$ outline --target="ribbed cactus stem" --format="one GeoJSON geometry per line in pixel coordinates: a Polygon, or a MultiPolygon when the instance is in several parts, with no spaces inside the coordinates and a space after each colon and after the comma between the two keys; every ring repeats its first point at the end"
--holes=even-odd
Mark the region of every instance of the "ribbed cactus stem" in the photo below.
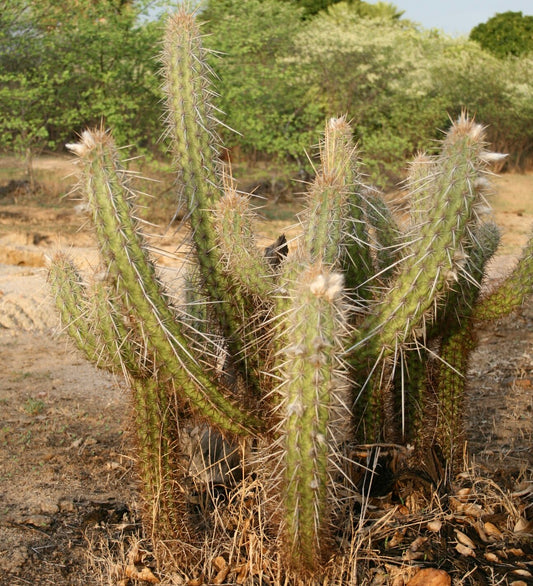
{"type": "MultiPolygon", "coordinates": [[[[249,206],[249,197],[238,193],[233,187],[226,187],[226,191],[223,197],[215,204],[215,209],[217,238],[224,268],[232,277],[239,291],[257,300],[256,305],[270,303],[270,297],[274,287],[272,270],[264,256],[257,247],[252,225],[253,218],[249,206]]],[[[252,310],[256,308],[252,306],[252,310]]]]}
{"type": "Polygon", "coordinates": [[[50,267],[49,278],[65,326],[79,348],[91,362],[117,373],[122,372],[127,376],[133,391],[140,472],[144,485],[144,493],[149,502],[149,509],[157,508],[160,512],[158,523],[166,531],[182,533],[181,523],[174,519],[176,509],[171,486],[168,482],[174,475],[175,462],[172,454],[176,445],[175,432],[163,415],[168,409],[168,390],[156,377],[148,378],[139,367],[137,354],[129,341],[125,327],[109,300],[108,291],[100,284],[96,285],[96,290],[90,297],[75,265],[65,255],[57,254],[50,267]]]}
{"type": "Polygon", "coordinates": [[[212,103],[213,92],[210,87],[211,72],[207,65],[206,56],[198,26],[193,16],[183,9],[170,18],[166,29],[162,59],[165,78],[164,89],[167,100],[168,130],[171,137],[175,160],[179,173],[179,183],[186,206],[202,282],[206,292],[214,303],[212,307],[226,340],[231,356],[238,361],[242,374],[246,379],[246,365],[242,360],[244,355],[242,342],[236,334],[242,322],[242,303],[228,275],[223,269],[224,265],[216,238],[214,207],[224,191],[221,164],[218,154],[219,145],[212,103]]]}
{"type": "Polygon", "coordinates": [[[377,271],[376,278],[380,281],[387,281],[392,275],[401,256],[400,246],[402,233],[386,201],[381,196],[376,196],[367,199],[368,204],[367,215],[369,224],[375,229],[375,239],[378,246],[376,256],[377,271]]]}
{"type": "Polygon", "coordinates": [[[260,427],[260,421],[222,393],[220,388],[192,357],[188,348],[188,340],[177,321],[142,242],[139,230],[131,214],[131,206],[127,198],[132,195],[111,137],[106,133],[85,131],[79,144],[69,146],[79,155],[85,180],[85,191],[94,214],[100,248],[106,257],[110,272],[116,279],[128,310],[134,315],[140,328],[140,334],[146,336],[146,344],[182,393],[197,411],[225,431],[239,434],[260,427]]]}
{"type": "Polygon", "coordinates": [[[437,440],[446,459],[452,461],[455,453],[460,448],[468,366],[471,353],[476,347],[472,315],[478,299],[487,264],[496,251],[500,240],[499,230],[492,222],[481,225],[472,235],[472,241],[468,249],[468,255],[454,288],[448,293],[439,318],[428,333],[430,337],[440,337],[440,358],[433,374],[436,379],[432,384],[436,391],[438,401],[437,440]]]}
{"type": "Polygon", "coordinates": [[[331,460],[338,448],[335,443],[343,440],[347,427],[346,385],[342,378],[343,367],[339,360],[346,325],[341,303],[342,289],[342,275],[314,266],[304,270],[290,294],[291,308],[285,317],[287,346],[283,354],[285,362],[282,366],[282,382],[278,390],[282,399],[282,437],[284,456],[285,481],[284,496],[286,530],[293,558],[305,567],[312,568],[320,561],[329,529],[328,481],[332,469],[331,460]]]}
{"type": "Polygon", "coordinates": [[[62,323],[70,335],[76,346],[86,357],[90,361],[101,367],[106,366],[106,362],[99,353],[99,345],[92,326],[92,322],[88,318],[90,307],[87,295],[87,288],[76,266],[66,255],[60,253],[55,255],[50,266],[48,276],[53,296],[60,314],[62,323]]]}
{"type": "Polygon", "coordinates": [[[304,229],[304,246],[312,262],[319,260],[331,266],[338,261],[343,234],[347,228],[345,224],[347,213],[348,198],[353,180],[352,168],[354,148],[351,136],[351,129],[344,118],[332,118],[327,123],[324,138],[321,144],[321,166],[311,187],[308,194],[308,207],[304,229]]]}
{"type": "Polygon", "coordinates": [[[424,153],[419,153],[409,165],[408,174],[406,185],[408,188],[409,197],[408,201],[409,209],[409,218],[410,224],[415,230],[427,220],[427,216],[431,213],[431,209],[434,199],[432,192],[435,169],[435,159],[424,153]]]}
{"type": "Polygon", "coordinates": [[[505,316],[521,306],[527,298],[533,294],[533,233],[532,233],[516,265],[509,276],[498,286],[479,302],[475,309],[474,318],[480,320],[486,320],[497,319],[505,316]]]}
{"type": "Polygon", "coordinates": [[[435,174],[432,187],[434,201],[432,214],[413,236],[413,240],[401,264],[395,280],[384,294],[379,304],[361,326],[352,349],[363,357],[377,356],[380,351],[383,357],[394,355],[398,347],[410,339],[415,329],[424,326],[424,320],[431,321],[436,300],[442,297],[456,279],[458,269],[464,258],[462,247],[475,216],[475,209],[479,195],[475,187],[482,161],[483,152],[483,135],[481,127],[461,118],[451,129],[444,142],[443,151],[438,160],[438,170],[435,174]]]}

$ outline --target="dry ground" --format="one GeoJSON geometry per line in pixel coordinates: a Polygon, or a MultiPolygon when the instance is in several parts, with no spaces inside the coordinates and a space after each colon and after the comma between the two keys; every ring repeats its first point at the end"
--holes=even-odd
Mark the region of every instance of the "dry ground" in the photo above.
{"type": "MultiPolygon", "coordinates": [[[[109,568],[111,553],[118,555],[139,528],[136,514],[137,498],[134,463],[130,450],[128,394],[120,382],[88,365],[59,333],[57,317],[51,306],[46,280],[46,257],[59,248],[68,250],[83,264],[95,266],[96,256],[91,233],[77,228],[85,221],[69,199],[40,202],[25,193],[23,185],[19,189],[0,191],[0,389],[0,585],[33,584],[94,585],[111,583],[114,570],[109,568]],[[98,545],[100,536],[104,547],[98,545]]],[[[533,461],[533,309],[530,302],[523,310],[480,331],[480,344],[472,363],[466,418],[469,454],[505,494],[522,491],[527,501],[522,513],[525,519],[532,517],[531,488],[533,461]]],[[[491,267],[492,280],[510,269],[533,224],[533,175],[504,175],[496,180],[497,192],[492,198],[497,223],[505,230],[500,254],[491,267]]],[[[521,556],[508,557],[507,565],[490,584],[533,583],[527,536],[533,529],[528,526],[521,556]]],[[[41,171],[60,182],[70,169],[70,163],[56,158],[39,160],[41,171]]],[[[285,227],[281,223],[261,224],[266,237],[285,227]]],[[[170,236],[159,243],[171,251],[176,242],[170,236]]],[[[455,584],[469,583],[460,572],[453,576],[455,584]]],[[[173,262],[163,257],[162,262],[169,267],[173,262]]]]}

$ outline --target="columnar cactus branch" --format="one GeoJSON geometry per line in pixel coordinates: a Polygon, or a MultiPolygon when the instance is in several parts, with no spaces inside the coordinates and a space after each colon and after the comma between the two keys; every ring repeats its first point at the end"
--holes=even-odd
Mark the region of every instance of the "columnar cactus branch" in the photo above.
{"type": "Polygon", "coordinates": [[[51,264],[48,276],[53,295],[56,299],[62,322],[78,348],[86,357],[90,361],[95,363],[101,367],[106,367],[107,363],[102,361],[102,357],[99,351],[99,345],[88,316],[90,306],[87,295],[87,289],[78,270],[70,259],[62,254],[56,254],[51,264]]]}
{"type": "MultiPolygon", "coordinates": [[[[228,273],[223,270],[224,265],[220,250],[217,245],[214,214],[210,213],[223,193],[222,165],[218,155],[219,147],[210,83],[212,75],[206,63],[206,51],[202,45],[200,32],[193,16],[183,9],[168,20],[162,57],[165,80],[164,89],[167,97],[168,131],[172,139],[173,151],[179,174],[179,184],[182,189],[195,248],[199,270],[206,292],[214,302],[213,309],[226,340],[231,355],[239,364],[241,373],[247,378],[243,347],[240,339],[235,335],[243,319],[242,301],[228,273]]],[[[253,379],[248,384],[255,384],[253,379]]]]}
{"type": "Polygon", "coordinates": [[[521,306],[527,298],[533,294],[533,233],[529,239],[515,267],[510,275],[498,286],[485,297],[481,299],[475,310],[474,315],[475,319],[482,320],[490,320],[500,318],[505,316],[521,306]]]}
{"type": "Polygon", "coordinates": [[[378,247],[376,254],[376,267],[377,271],[376,278],[382,281],[387,281],[393,274],[397,264],[401,257],[400,247],[402,243],[401,239],[403,235],[390,208],[384,200],[379,195],[368,199],[368,207],[367,211],[368,223],[375,229],[375,238],[378,247]]]}
{"type": "Polygon", "coordinates": [[[304,246],[312,261],[320,260],[331,266],[338,261],[343,235],[346,230],[346,220],[349,191],[350,187],[353,183],[352,168],[354,150],[350,128],[344,118],[337,119],[333,118],[327,122],[324,138],[321,144],[321,167],[309,191],[308,199],[309,205],[304,226],[304,246]]]}
{"type": "Polygon", "coordinates": [[[346,318],[342,306],[342,276],[315,265],[304,269],[290,294],[290,309],[285,319],[287,347],[284,352],[280,386],[278,392],[282,399],[282,437],[284,457],[286,529],[294,558],[307,567],[316,567],[324,550],[322,539],[327,541],[328,525],[328,485],[332,468],[331,459],[335,457],[339,443],[347,437],[347,416],[349,412],[345,369],[339,359],[343,339],[346,335],[346,318]]]}
{"type": "Polygon", "coordinates": [[[483,135],[481,127],[464,118],[452,127],[443,145],[443,152],[438,159],[439,169],[433,181],[434,205],[432,215],[413,237],[413,241],[406,253],[396,278],[379,303],[362,325],[352,347],[352,352],[358,351],[364,343],[366,349],[363,353],[377,353],[383,348],[386,356],[392,355],[397,347],[410,339],[415,328],[419,328],[425,319],[430,322],[435,303],[449,288],[454,279],[463,255],[462,248],[470,226],[474,220],[475,208],[478,198],[475,183],[482,165],[483,146],[483,135]]]}
{"type": "Polygon", "coordinates": [[[147,345],[195,409],[228,433],[240,434],[260,427],[260,421],[250,413],[243,410],[230,398],[224,395],[213,379],[197,363],[189,353],[188,341],[174,315],[142,243],[140,234],[131,215],[131,207],[127,200],[130,190],[119,162],[115,147],[109,135],[104,133],[86,131],[82,137],[82,142],[71,147],[80,157],[86,182],[86,194],[93,210],[101,250],[107,258],[109,269],[116,279],[129,311],[133,313],[143,332],[148,332],[147,345]]]}
{"type": "Polygon", "coordinates": [[[216,205],[215,210],[218,220],[216,225],[217,239],[221,253],[223,265],[226,271],[231,274],[241,292],[256,299],[256,305],[260,306],[271,303],[270,297],[274,288],[274,274],[266,258],[262,255],[257,247],[253,231],[248,197],[237,193],[234,188],[227,188],[225,194],[216,205]]]}

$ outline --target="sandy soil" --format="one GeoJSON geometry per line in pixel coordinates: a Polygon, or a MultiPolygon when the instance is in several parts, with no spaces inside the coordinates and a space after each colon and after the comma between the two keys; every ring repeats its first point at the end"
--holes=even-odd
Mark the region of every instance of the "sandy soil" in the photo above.
{"type": "MultiPolygon", "coordinates": [[[[21,194],[17,200],[0,199],[0,352],[2,367],[0,390],[1,421],[0,440],[0,584],[55,584],[74,585],[107,583],[97,569],[99,558],[104,566],[106,553],[99,545],[99,536],[118,548],[137,527],[134,461],[130,452],[128,394],[119,381],[87,364],[74,350],[58,329],[58,318],[52,306],[46,281],[46,258],[58,249],[68,250],[83,266],[96,266],[97,257],[90,232],[77,229],[85,221],[73,202],[62,200],[59,205],[44,207],[21,194]],[[88,563],[87,551],[92,551],[92,563],[88,563]]],[[[469,453],[490,470],[492,474],[506,482],[533,466],[533,308],[530,302],[521,311],[479,332],[480,345],[472,361],[466,419],[469,453]]],[[[497,191],[493,198],[496,220],[504,231],[501,253],[491,265],[491,279],[497,279],[510,269],[533,224],[533,175],[506,175],[496,180],[497,191]]],[[[40,164],[51,173],[66,174],[70,163],[44,159],[40,164]]],[[[278,231],[279,225],[262,226],[265,233],[278,231]]],[[[169,238],[161,243],[171,250],[173,243],[169,238]]]]}

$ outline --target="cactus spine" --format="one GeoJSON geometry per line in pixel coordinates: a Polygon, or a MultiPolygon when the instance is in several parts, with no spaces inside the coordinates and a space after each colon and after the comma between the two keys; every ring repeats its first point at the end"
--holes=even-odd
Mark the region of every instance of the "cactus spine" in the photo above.
{"type": "Polygon", "coordinates": [[[448,446],[453,440],[448,431],[458,425],[466,365],[463,352],[474,344],[472,329],[478,319],[495,316],[504,294],[506,311],[520,304],[532,291],[531,241],[510,278],[478,304],[478,295],[486,261],[495,250],[497,236],[479,217],[487,158],[482,127],[463,116],[451,126],[438,156],[422,158],[411,170],[412,224],[404,230],[386,203],[361,185],[351,130],[344,118],[329,120],[322,143],[320,168],[310,189],[302,237],[287,257],[284,236],[262,253],[256,247],[247,197],[237,194],[228,171],[221,166],[204,48],[194,18],[183,10],[169,20],[163,53],[168,116],[167,122],[192,239],[192,255],[197,267],[190,272],[183,308],[172,302],[148,253],[135,214],[133,188],[109,133],[87,130],[71,149],[80,157],[82,189],[90,204],[106,278],[87,287],[70,261],[59,255],[51,266],[50,278],[66,329],[91,362],[125,374],[132,390],[139,447],[139,463],[156,538],[163,541],[177,535],[197,546],[204,539],[188,528],[187,471],[183,429],[199,426],[223,435],[228,445],[238,437],[256,441],[260,459],[254,470],[276,493],[271,499],[279,504],[269,520],[271,531],[287,537],[288,565],[317,571],[334,541],[332,528],[339,492],[353,498],[356,490],[348,485],[343,456],[345,446],[362,439],[367,442],[383,438],[383,426],[401,420],[401,438],[416,439],[423,424],[426,397],[433,391],[441,414],[436,430],[438,443],[448,446]],[[429,356],[440,351],[438,370],[429,356]]]}

